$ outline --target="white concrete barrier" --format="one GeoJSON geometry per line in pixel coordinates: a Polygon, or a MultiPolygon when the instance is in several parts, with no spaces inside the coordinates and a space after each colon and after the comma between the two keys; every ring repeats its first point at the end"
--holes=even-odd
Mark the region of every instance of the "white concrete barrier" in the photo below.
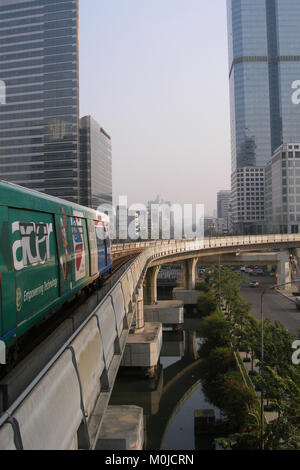
{"type": "Polygon", "coordinates": [[[114,346],[115,340],[117,336],[117,329],[116,325],[115,314],[112,305],[111,299],[110,297],[105,300],[101,306],[97,315],[99,319],[101,335],[102,340],[103,344],[106,364],[107,369],[108,369],[113,358],[114,354],[114,346]]]}
{"type": "Polygon", "coordinates": [[[0,430],[0,450],[17,450],[16,447],[14,440],[14,432],[12,427],[11,424],[5,424],[0,430]]]}
{"type": "Polygon", "coordinates": [[[135,287],[133,281],[132,272],[130,268],[127,272],[126,276],[127,276],[130,292],[131,297],[133,296],[135,289],[136,285],[135,287]]]}
{"type": "Polygon", "coordinates": [[[131,267],[131,271],[133,282],[134,290],[135,290],[139,281],[141,273],[140,271],[140,267],[138,262],[136,260],[135,262],[131,267]]]}
{"type": "Polygon", "coordinates": [[[82,395],[85,412],[89,415],[93,409],[100,391],[100,378],[105,366],[103,355],[103,347],[96,317],[93,317],[72,343],[70,346],[74,350],[82,391],[82,395]]]}
{"type": "Polygon", "coordinates": [[[120,336],[122,332],[123,328],[123,321],[126,313],[125,312],[124,300],[123,295],[121,284],[120,283],[114,288],[112,295],[111,293],[112,302],[116,320],[118,335],[120,336]]]}
{"type": "Polygon", "coordinates": [[[131,293],[127,276],[123,276],[121,280],[121,284],[124,301],[124,305],[126,314],[127,315],[130,313],[132,305],[132,293],[131,293]]]}
{"type": "Polygon", "coordinates": [[[142,255],[140,255],[137,259],[137,263],[139,267],[139,269],[140,275],[141,275],[144,269],[146,263],[145,261],[145,257],[142,255]]]}
{"type": "Polygon", "coordinates": [[[72,360],[72,354],[70,350],[66,350],[62,355],[26,398],[15,412],[13,416],[18,422],[24,450],[71,450],[76,446],[77,432],[83,419],[83,414],[81,408],[81,400],[80,389],[77,375],[72,360]]]}

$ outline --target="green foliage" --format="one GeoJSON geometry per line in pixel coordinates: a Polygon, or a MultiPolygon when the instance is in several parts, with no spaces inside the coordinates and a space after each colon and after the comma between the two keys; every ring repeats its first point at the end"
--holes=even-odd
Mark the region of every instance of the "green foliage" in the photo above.
{"type": "Polygon", "coordinates": [[[218,312],[204,318],[201,324],[200,329],[200,336],[205,339],[204,343],[201,348],[201,355],[209,354],[210,350],[216,347],[230,347],[230,329],[225,317],[219,312],[218,312]]]}
{"type": "Polygon", "coordinates": [[[205,292],[198,298],[197,309],[201,316],[206,316],[210,315],[214,312],[216,311],[218,304],[216,297],[214,293],[210,288],[207,292],[205,292]]]}
{"type": "MultiPolygon", "coordinates": [[[[242,278],[227,268],[213,270],[209,280],[209,285],[214,291],[217,303],[221,303],[226,309],[225,315],[218,311],[203,320],[201,327],[201,333],[205,340],[201,350],[204,360],[201,367],[203,376],[203,388],[212,403],[224,410],[229,418],[228,437],[216,440],[225,449],[239,450],[246,449],[258,449],[260,445],[259,420],[256,407],[257,399],[253,391],[243,383],[240,373],[234,370],[231,360],[233,355],[229,351],[229,347],[251,353],[251,358],[261,358],[261,323],[251,315],[251,306],[240,295],[240,289],[242,278]]],[[[300,449],[300,372],[298,367],[291,364],[291,346],[295,337],[288,332],[280,322],[271,323],[270,320],[264,320],[264,352],[263,375],[255,374],[252,379],[258,388],[263,389],[265,396],[278,413],[279,418],[264,427],[264,448],[272,450],[279,449],[300,449]]]]}
{"type": "Polygon", "coordinates": [[[265,450],[300,450],[300,437],[299,428],[291,424],[289,420],[285,417],[281,417],[276,420],[270,423],[266,428],[264,436],[264,446],[265,450]]]}
{"type": "Polygon", "coordinates": [[[210,289],[209,285],[204,280],[196,284],[196,290],[198,290],[202,292],[208,292],[210,289]]]}
{"type": "Polygon", "coordinates": [[[260,445],[260,439],[259,434],[257,430],[253,430],[253,431],[245,433],[238,433],[232,434],[226,438],[221,438],[215,439],[215,443],[221,446],[225,450],[258,450],[260,445]]]}
{"type": "Polygon", "coordinates": [[[210,279],[210,283],[214,290],[217,296],[219,296],[226,302],[226,306],[230,307],[232,302],[239,296],[240,289],[242,282],[242,277],[237,274],[232,272],[229,268],[222,267],[220,268],[215,268],[211,275],[210,279]]]}
{"type": "MultiPolygon", "coordinates": [[[[277,321],[273,323],[267,318],[264,322],[264,363],[274,368],[275,366],[283,375],[285,370],[291,363],[291,346],[295,338],[282,324],[281,322],[277,321]]],[[[255,347],[255,352],[257,357],[260,358],[261,345],[259,340],[257,341],[255,347]]]]}
{"type": "Polygon", "coordinates": [[[255,408],[255,403],[256,399],[253,392],[243,381],[239,372],[237,371],[230,371],[225,374],[223,378],[223,384],[220,390],[223,403],[222,407],[226,413],[236,424],[237,429],[240,431],[245,430],[249,425],[249,412],[255,408]]]}

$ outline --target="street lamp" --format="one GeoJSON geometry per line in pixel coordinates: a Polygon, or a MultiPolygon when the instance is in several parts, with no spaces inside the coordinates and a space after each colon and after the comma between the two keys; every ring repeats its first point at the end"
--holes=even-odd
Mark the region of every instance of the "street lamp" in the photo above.
{"type": "MultiPolygon", "coordinates": [[[[298,283],[300,282],[300,279],[292,281],[281,284],[277,284],[270,287],[264,289],[261,294],[261,355],[260,374],[262,379],[263,377],[263,371],[264,351],[264,339],[263,310],[264,302],[263,304],[264,296],[267,290],[275,290],[280,287],[293,284],[298,283]]],[[[262,386],[261,393],[261,405],[260,438],[260,444],[261,450],[264,450],[263,434],[264,424],[264,391],[262,386]]]]}

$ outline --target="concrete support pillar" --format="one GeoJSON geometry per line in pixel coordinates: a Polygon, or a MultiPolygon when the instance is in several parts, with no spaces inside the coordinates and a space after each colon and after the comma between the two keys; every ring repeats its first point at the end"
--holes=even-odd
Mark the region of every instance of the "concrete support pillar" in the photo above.
{"type": "Polygon", "coordinates": [[[280,250],[280,253],[278,254],[277,269],[277,283],[280,284],[288,284],[282,288],[289,290],[293,290],[293,285],[289,284],[292,280],[291,269],[290,259],[289,254],[290,256],[289,250],[280,250]]]}
{"type": "Polygon", "coordinates": [[[136,318],[136,330],[141,330],[143,329],[145,325],[144,312],[144,304],[143,287],[139,287],[137,293],[137,299],[136,318]]]}
{"type": "Polygon", "coordinates": [[[185,333],[185,346],[184,357],[187,359],[195,360],[199,358],[199,356],[197,348],[197,340],[196,331],[189,331],[185,333]]]}
{"type": "Polygon", "coordinates": [[[153,305],[157,303],[157,280],[158,274],[160,270],[160,266],[156,266],[148,269],[146,274],[144,286],[144,300],[146,305],[153,305]]]}
{"type": "Polygon", "coordinates": [[[183,274],[184,288],[188,290],[194,290],[196,286],[196,269],[198,261],[198,258],[192,258],[194,259],[189,259],[184,262],[183,265],[183,274]]]}
{"type": "Polygon", "coordinates": [[[136,451],[143,450],[144,438],[144,426],[143,409],[140,407],[123,405],[125,406],[109,406],[105,413],[99,437],[96,450],[106,450],[117,451],[115,450],[136,451]]]}
{"type": "Polygon", "coordinates": [[[156,305],[144,305],[144,314],[145,322],[157,322],[161,323],[165,325],[180,325],[184,323],[184,304],[182,301],[172,300],[165,301],[158,301],[156,305]]]}

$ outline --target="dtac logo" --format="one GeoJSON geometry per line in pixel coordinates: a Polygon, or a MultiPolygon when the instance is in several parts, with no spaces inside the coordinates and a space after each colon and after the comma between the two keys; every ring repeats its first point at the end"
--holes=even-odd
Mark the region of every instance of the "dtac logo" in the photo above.
{"type": "Polygon", "coordinates": [[[0,80],[0,105],[6,104],[6,85],[4,81],[0,80]]]}
{"type": "Polygon", "coordinates": [[[32,223],[14,222],[12,225],[12,234],[19,232],[19,239],[13,242],[12,250],[15,270],[19,271],[28,266],[34,266],[40,264],[45,264],[50,258],[50,236],[53,232],[53,228],[52,224],[36,223],[32,223]]]}
{"type": "Polygon", "coordinates": [[[292,98],[292,103],[296,105],[300,104],[300,80],[297,80],[292,83],[292,89],[296,90],[292,95],[291,100],[292,98]]]}

